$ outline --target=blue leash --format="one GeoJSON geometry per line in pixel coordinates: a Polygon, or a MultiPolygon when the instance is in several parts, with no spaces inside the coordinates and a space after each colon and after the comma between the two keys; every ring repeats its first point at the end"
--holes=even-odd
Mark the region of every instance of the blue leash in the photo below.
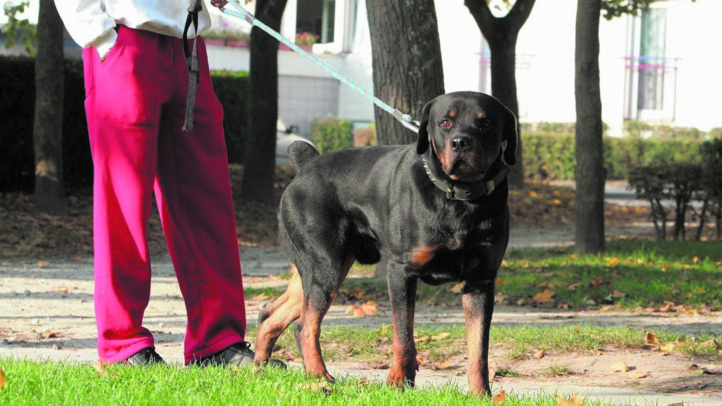
{"type": "Polygon", "coordinates": [[[324,70],[328,74],[367,98],[367,100],[390,114],[400,122],[407,128],[417,133],[419,129],[419,124],[412,119],[410,115],[406,114],[384,102],[365,89],[343,75],[338,70],[333,68],[318,58],[307,52],[256,18],[235,0],[228,0],[228,3],[232,5],[236,10],[232,10],[225,7],[220,7],[219,10],[226,14],[245,21],[250,25],[258,27],[297,53],[324,70]]]}

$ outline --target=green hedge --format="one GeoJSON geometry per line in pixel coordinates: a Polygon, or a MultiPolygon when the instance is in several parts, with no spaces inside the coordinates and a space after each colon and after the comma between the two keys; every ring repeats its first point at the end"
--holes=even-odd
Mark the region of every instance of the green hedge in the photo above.
{"type": "MultiPolygon", "coordinates": [[[[657,163],[684,161],[690,161],[695,162],[699,160],[699,150],[702,140],[689,137],[674,138],[666,137],[644,139],[639,137],[603,137],[605,165],[608,179],[627,179],[632,168],[657,163]]],[[[573,133],[561,133],[536,132],[522,134],[525,176],[529,179],[540,180],[573,180],[576,161],[575,154],[575,137],[573,133]]]]}
{"type": "MultiPolygon", "coordinates": [[[[3,118],[0,122],[0,192],[15,191],[32,192],[34,188],[33,122],[35,93],[34,78],[34,59],[25,57],[0,57],[0,104],[3,118]]],[[[84,90],[82,61],[68,58],[65,62],[65,98],[63,120],[63,169],[66,188],[71,191],[92,186],[93,175],[84,105],[85,94],[84,90]]],[[[212,79],[216,93],[224,108],[224,127],[230,163],[238,163],[242,161],[246,120],[246,105],[248,82],[247,76],[222,73],[214,74],[212,79]]]]}
{"type": "Polygon", "coordinates": [[[311,138],[319,152],[323,154],[347,148],[353,147],[353,123],[349,121],[338,118],[317,119],[312,123],[311,138]]]}

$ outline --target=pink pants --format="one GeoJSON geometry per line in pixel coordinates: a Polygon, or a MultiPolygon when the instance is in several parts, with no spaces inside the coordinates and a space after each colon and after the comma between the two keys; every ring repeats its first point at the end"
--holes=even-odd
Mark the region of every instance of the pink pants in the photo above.
{"type": "Polygon", "coordinates": [[[92,46],[83,50],[88,125],[94,166],[95,307],[98,331],[98,350],[101,361],[113,363],[122,360],[147,347],[154,347],[153,335],[141,324],[150,297],[151,279],[150,257],[147,240],[148,222],[154,190],[169,250],[184,299],[188,318],[185,339],[185,362],[210,355],[244,339],[246,327],[244,299],[235,218],[222,124],[223,111],[211,85],[206,50],[202,40],[198,45],[200,72],[193,132],[183,132],[188,76],[181,39],[120,27],[118,40],[102,62],[92,46]]]}

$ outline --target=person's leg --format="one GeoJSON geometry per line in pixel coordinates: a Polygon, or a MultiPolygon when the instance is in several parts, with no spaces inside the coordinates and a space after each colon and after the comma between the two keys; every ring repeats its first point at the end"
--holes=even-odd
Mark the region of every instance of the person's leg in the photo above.
{"type": "Polygon", "coordinates": [[[143,315],[150,296],[150,261],[147,240],[147,224],[150,210],[156,166],[159,109],[158,101],[163,99],[162,84],[155,73],[156,56],[152,37],[120,26],[119,39],[104,60],[100,61],[97,52],[90,47],[83,51],[86,91],[86,109],[94,167],[94,215],[95,307],[98,331],[98,351],[101,361],[112,363],[126,359],[144,348],[153,347],[154,341],[151,332],[142,326],[143,315]]]}
{"type": "Polygon", "coordinates": [[[199,42],[200,79],[198,86],[193,130],[189,132],[182,131],[185,111],[188,76],[180,40],[168,38],[168,44],[176,54],[174,69],[167,74],[172,75],[176,86],[174,97],[163,108],[159,140],[158,177],[156,195],[166,238],[187,309],[188,322],[185,340],[185,363],[211,355],[245,339],[246,321],[234,207],[231,193],[227,155],[222,124],[223,112],[211,85],[205,46],[199,42]]]}

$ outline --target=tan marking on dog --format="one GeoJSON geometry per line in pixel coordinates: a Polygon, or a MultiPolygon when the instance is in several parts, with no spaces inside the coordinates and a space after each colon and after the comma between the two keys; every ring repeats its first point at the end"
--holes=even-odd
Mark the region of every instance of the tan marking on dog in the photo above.
{"type": "Polygon", "coordinates": [[[483,115],[485,115],[483,111],[479,111],[478,113],[477,111],[477,118],[481,118],[485,116],[483,115]]]}
{"type": "Polygon", "coordinates": [[[320,328],[321,320],[325,312],[312,311],[304,306],[303,313],[301,320],[303,327],[299,335],[299,343],[305,369],[307,374],[314,377],[323,378],[330,382],[334,382],[334,379],[327,370],[321,354],[320,343],[320,328]]]}
{"type": "Polygon", "coordinates": [[[431,246],[423,246],[415,248],[412,252],[412,261],[411,259],[412,264],[420,266],[425,264],[429,262],[433,257],[435,250],[439,247],[431,246]]]}
{"type": "Polygon", "coordinates": [[[457,115],[457,111],[455,109],[451,109],[450,111],[449,109],[448,115],[453,118],[457,115]]]}

